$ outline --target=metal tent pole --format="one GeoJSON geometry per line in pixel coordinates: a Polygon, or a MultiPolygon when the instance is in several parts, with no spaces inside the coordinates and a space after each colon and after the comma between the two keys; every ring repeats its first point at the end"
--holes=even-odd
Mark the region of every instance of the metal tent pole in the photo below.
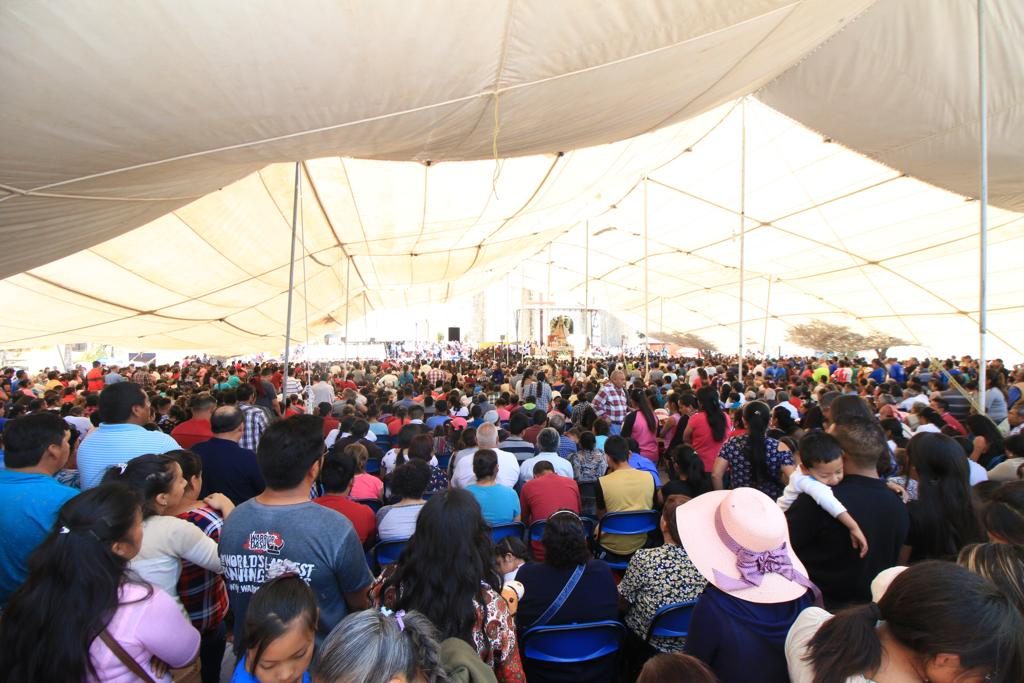
{"type": "Polygon", "coordinates": [[[588,357],[590,352],[591,344],[591,336],[592,328],[590,314],[590,300],[589,295],[590,273],[590,228],[588,219],[585,223],[585,291],[584,314],[584,321],[586,332],[585,351],[588,357]]]}
{"type": "Polygon", "coordinates": [[[745,175],[746,153],[746,120],[745,115],[746,97],[740,103],[741,127],[740,191],[740,210],[739,215],[740,223],[739,244],[739,316],[738,329],[739,345],[739,356],[737,365],[738,373],[738,381],[743,382],[744,358],[745,354],[744,341],[744,306],[745,284],[745,189],[746,179],[745,175]]]}
{"type": "Polygon", "coordinates": [[[290,253],[286,327],[286,339],[282,389],[287,402],[287,383],[289,374],[291,330],[293,295],[296,238],[297,234],[298,200],[300,177],[300,162],[296,162],[293,197],[293,214],[290,253]]]}
{"type": "Polygon", "coordinates": [[[344,349],[345,360],[349,361],[348,342],[350,332],[349,327],[350,293],[350,278],[352,257],[348,254],[346,262],[345,299],[345,326],[344,349]]]}
{"type": "Polygon", "coordinates": [[[987,297],[988,221],[987,211],[988,197],[988,149],[986,55],[985,50],[983,0],[977,1],[978,28],[978,63],[979,85],[980,139],[980,255],[979,288],[979,338],[980,351],[978,381],[978,410],[983,416],[986,412],[987,355],[987,297]]]}
{"type": "Polygon", "coordinates": [[[648,258],[649,254],[648,233],[648,180],[646,175],[643,179],[643,250],[644,258],[643,275],[644,321],[645,377],[650,371],[650,350],[649,327],[649,269],[648,258]]]}
{"type": "Polygon", "coordinates": [[[764,320],[762,350],[762,355],[767,356],[766,346],[767,340],[767,331],[770,312],[771,290],[773,277],[769,274],[768,279],[767,293],[764,320]]]}

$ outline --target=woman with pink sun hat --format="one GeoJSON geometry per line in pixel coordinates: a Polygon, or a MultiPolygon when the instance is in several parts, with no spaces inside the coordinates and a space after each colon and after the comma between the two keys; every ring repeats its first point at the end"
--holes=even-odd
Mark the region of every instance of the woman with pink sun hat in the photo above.
{"type": "Polygon", "coordinates": [[[784,647],[786,634],[803,609],[821,601],[820,593],[807,576],[806,569],[790,547],[787,521],[784,514],[771,498],[752,488],[710,492],[689,501],[677,509],[677,524],[682,545],[697,569],[710,583],[695,605],[685,651],[703,660],[723,683],[758,681],[762,683],[789,683],[784,647]]]}

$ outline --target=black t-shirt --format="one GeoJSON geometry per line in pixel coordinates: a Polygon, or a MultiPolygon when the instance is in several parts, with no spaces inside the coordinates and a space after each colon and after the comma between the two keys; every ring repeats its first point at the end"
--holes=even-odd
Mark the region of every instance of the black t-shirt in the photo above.
{"type": "Polygon", "coordinates": [[[848,530],[821,508],[806,494],[801,494],[787,512],[792,547],[807,568],[810,577],[822,591],[827,609],[832,611],[850,604],[865,603],[871,600],[870,583],[879,572],[897,564],[900,551],[908,536],[909,514],[906,507],[895,493],[889,490],[883,481],[858,475],[848,475],[832,491],[860,526],[869,543],[869,554],[861,560],[851,543],[848,530]]]}
{"type": "Polygon", "coordinates": [[[686,480],[672,480],[667,482],[661,487],[662,499],[667,501],[670,495],[684,495],[693,498],[710,490],[706,488],[702,490],[699,486],[694,485],[694,483],[686,480]]]}

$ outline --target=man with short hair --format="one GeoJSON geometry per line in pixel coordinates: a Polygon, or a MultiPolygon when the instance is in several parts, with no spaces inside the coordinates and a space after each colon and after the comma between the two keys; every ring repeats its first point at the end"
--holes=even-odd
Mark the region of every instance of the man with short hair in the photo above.
{"type": "Polygon", "coordinates": [[[109,372],[104,377],[104,386],[110,386],[114,384],[126,382],[126,380],[119,372],[120,368],[116,364],[109,367],[109,372]]]}
{"type": "Polygon", "coordinates": [[[508,429],[510,434],[507,438],[500,443],[498,447],[502,450],[514,454],[517,460],[521,463],[533,456],[536,450],[534,445],[522,438],[523,432],[528,428],[529,422],[529,418],[521,412],[514,412],[510,417],[508,429]]]}
{"type": "Polygon", "coordinates": [[[171,437],[184,449],[190,449],[198,443],[211,439],[214,435],[211,429],[210,420],[217,405],[216,399],[208,393],[204,392],[196,395],[191,402],[192,417],[176,426],[171,433],[171,437]]]}
{"type": "Polygon", "coordinates": [[[519,482],[524,483],[530,481],[533,477],[533,467],[538,462],[544,460],[551,462],[555,472],[560,475],[572,479],[574,475],[572,465],[564,458],[558,455],[559,435],[557,431],[549,427],[542,430],[538,435],[538,445],[539,453],[523,462],[520,467],[519,482]]]}
{"type": "Polygon", "coordinates": [[[108,468],[119,463],[125,463],[140,455],[153,453],[160,454],[181,448],[176,440],[161,431],[148,431],[142,427],[152,421],[152,411],[148,396],[139,385],[127,381],[107,386],[100,394],[98,409],[102,423],[82,441],[78,450],[77,459],[82,491],[97,486],[108,468]]]}
{"type": "Polygon", "coordinates": [[[548,425],[559,433],[559,444],[557,450],[558,455],[567,459],[573,454],[577,452],[577,442],[563,433],[566,419],[564,415],[557,413],[552,413],[548,419],[548,425]]]}
{"type": "Polygon", "coordinates": [[[334,435],[335,439],[328,444],[329,438],[324,443],[329,447],[333,446],[334,450],[338,452],[343,451],[349,444],[359,443],[367,449],[369,459],[381,460],[385,454],[373,442],[376,438],[370,439],[369,424],[364,418],[353,419],[351,425],[351,432],[339,439],[344,422],[340,423],[338,434],[334,435]]]}
{"type": "Polygon", "coordinates": [[[201,458],[203,465],[202,489],[199,497],[204,498],[211,493],[220,492],[227,496],[236,506],[261,493],[265,487],[254,452],[239,445],[245,431],[245,416],[238,406],[221,406],[213,412],[210,421],[213,438],[196,444],[191,449],[201,458]]]}
{"type": "Polygon", "coordinates": [[[945,423],[950,427],[956,431],[959,435],[964,436],[968,435],[967,429],[954,417],[950,414],[948,401],[942,396],[936,396],[929,401],[931,407],[939,413],[945,423]]]}
{"type": "Polygon", "coordinates": [[[70,453],[68,425],[57,415],[44,412],[8,421],[4,429],[5,469],[0,470],[0,549],[0,608],[28,576],[27,558],[46,537],[53,527],[62,506],[80,491],[56,482],[54,475],[66,465],[70,453]]]}
{"type": "Polygon", "coordinates": [[[566,509],[579,514],[581,510],[581,498],[577,483],[572,479],[556,475],[552,462],[541,460],[536,462],[531,471],[532,479],[521,488],[520,495],[521,519],[528,527],[534,521],[545,520],[556,511],[566,509]]]}
{"type": "Polygon", "coordinates": [[[140,385],[146,391],[151,390],[155,384],[152,374],[151,368],[145,365],[141,365],[131,374],[131,381],[136,384],[140,385]]]}
{"type": "Polygon", "coordinates": [[[628,402],[624,387],[626,380],[624,372],[620,370],[616,370],[611,373],[610,381],[602,386],[593,401],[593,407],[598,417],[609,422],[611,435],[618,435],[628,410],[628,402]]]}
{"type": "MultiPolygon", "coordinates": [[[[235,615],[245,615],[253,593],[271,577],[282,572],[294,572],[309,584],[319,606],[316,637],[318,643],[350,612],[369,608],[368,588],[372,580],[361,544],[351,522],[343,514],[309,501],[309,491],[319,475],[324,455],[321,418],[309,415],[299,415],[270,425],[262,437],[256,459],[267,487],[260,495],[238,506],[224,522],[219,547],[231,605],[235,615]]],[[[242,642],[245,619],[236,617],[234,628],[235,643],[242,642]]]]}
{"type": "Polygon", "coordinates": [[[311,386],[313,404],[318,405],[324,403],[332,404],[334,397],[334,390],[327,380],[327,375],[323,374],[318,376],[317,381],[311,386]]]}
{"type": "MultiPolygon", "coordinates": [[[[498,469],[496,483],[504,486],[513,487],[517,484],[520,473],[520,466],[516,456],[512,453],[502,450],[498,446],[498,429],[493,423],[484,423],[477,429],[476,436],[478,449],[489,449],[494,451],[497,457],[498,469]]],[[[454,464],[451,482],[453,487],[465,488],[475,483],[476,479],[473,466],[473,456],[466,455],[454,464]]]]}
{"type": "Polygon", "coordinates": [[[823,592],[826,608],[832,611],[851,604],[871,602],[870,582],[883,570],[896,565],[910,525],[907,508],[896,494],[889,490],[876,471],[880,456],[888,453],[887,437],[876,419],[840,416],[830,431],[838,441],[843,452],[844,478],[831,491],[860,526],[868,541],[869,551],[863,559],[851,544],[848,530],[806,494],[801,494],[786,513],[793,549],[806,566],[810,578],[823,592]]]}
{"type": "Polygon", "coordinates": [[[538,408],[532,411],[531,415],[532,425],[523,432],[522,438],[535,446],[537,442],[537,437],[541,431],[547,427],[549,418],[546,411],[538,408]]]}
{"type": "Polygon", "coordinates": [[[92,362],[92,367],[86,375],[86,390],[90,392],[96,393],[101,392],[105,385],[104,376],[101,364],[98,360],[92,362]]]}
{"type": "Polygon", "coordinates": [[[256,398],[255,392],[249,384],[242,384],[236,390],[237,405],[244,415],[244,428],[239,445],[243,448],[256,452],[259,441],[268,424],[268,416],[266,411],[255,404],[256,398]]]}
{"type": "MultiPolygon", "coordinates": [[[[641,471],[631,466],[629,462],[631,452],[627,441],[620,436],[611,436],[606,440],[604,448],[607,462],[607,473],[598,479],[596,490],[596,504],[599,518],[609,512],[619,512],[649,510],[653,508],[655,488],[655,482],[649,473],[641,471]]],[[[646,537],[642,535],[625,535],[602,533],[598,542],[609,556],[626,557],[645,545],[646,537]]]]}

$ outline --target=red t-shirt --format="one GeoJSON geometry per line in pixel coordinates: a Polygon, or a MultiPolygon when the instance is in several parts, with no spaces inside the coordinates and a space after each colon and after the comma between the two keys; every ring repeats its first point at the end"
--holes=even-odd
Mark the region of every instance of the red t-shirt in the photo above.
{"type": "MultiPolygon", "coordinates": [[[[553,513],[563,509],[567,509],[579,514],[581,510],[581,498],[578,485],[575,480],[552,473],[525,482],[520,493],[521,519],[528,527],[533,521],[545,520],[553,513]]],[[[537,562],[544,559],[544,550],[541,543],[531,541],[531,550],[537,562]]]]}
{"type": "Polygon", "coordinates": [[[314,502],[339,512],[351,521],[361,543],[365,544],[376,531],[376,520],[374,512],[369,506],[350,500],[346,495],[328,494],[315,499],[314,502]]]}
{"type": "Polygon", "coordinates": [[[335,418],[328,416],[323,419],[323,436],[326,438],[330,432],[335,428],[339,427],[340,421],[335,418]]]}
{"type": "Polygon", "coordinates": [[[193,418],[180,424],[172,430],[171,435],[183,449],[190,449],[198,443],[212,439],[214,435],[211,430],[211,424],[209,420],[201,420],[193,418]]]}
{"type": "Polygon", "coordinates": [[[101,368],[93,368],[86,374],[87,386],[87,390],[91,392],[100,392],[104,387],[104,376],[101,368]]]}

